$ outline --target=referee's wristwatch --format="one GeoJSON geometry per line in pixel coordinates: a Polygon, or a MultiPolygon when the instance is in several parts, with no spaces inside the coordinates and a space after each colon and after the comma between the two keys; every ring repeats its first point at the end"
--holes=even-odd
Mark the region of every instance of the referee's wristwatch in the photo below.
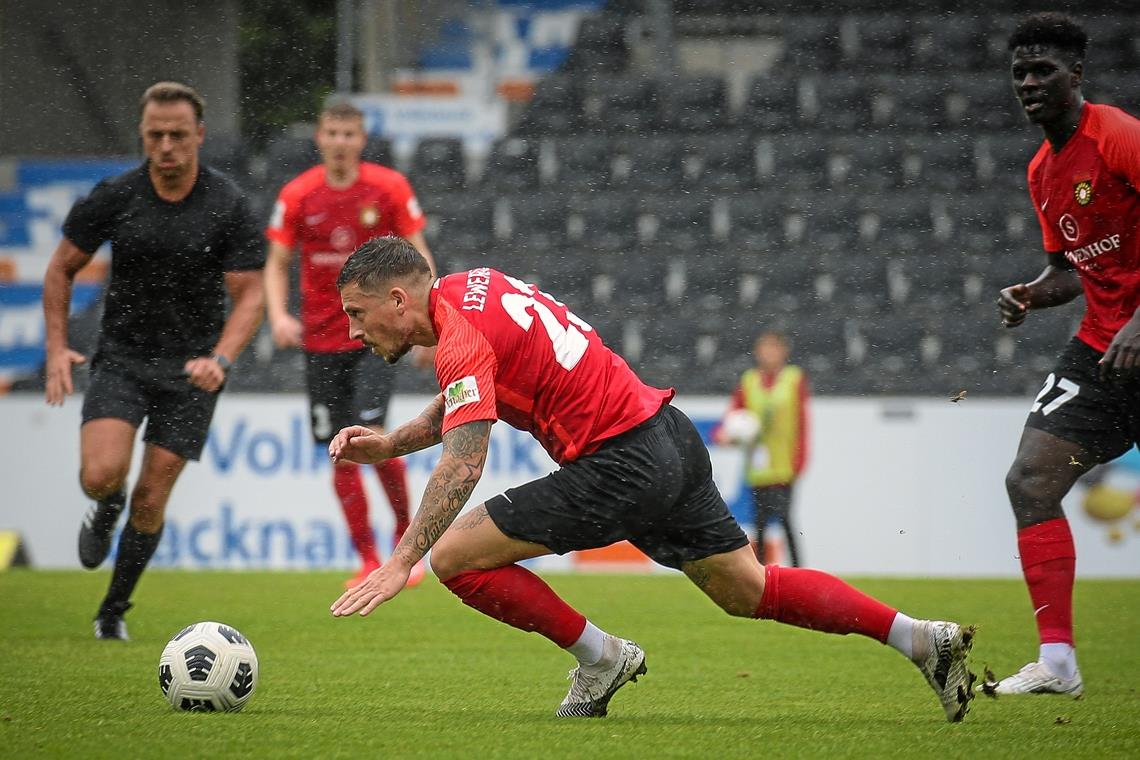
{"type": "Polygon", "coordinates": [[[228,375],[228,373],[233,363],[225,356],[217,353],[211,355],[211,358],[220,366],[224,373],[228,375]]]}

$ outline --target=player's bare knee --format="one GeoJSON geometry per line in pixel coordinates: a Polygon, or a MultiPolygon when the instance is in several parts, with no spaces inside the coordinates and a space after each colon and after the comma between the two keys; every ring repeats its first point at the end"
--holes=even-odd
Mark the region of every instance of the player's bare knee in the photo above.
{"type": "Polygon", "coordinates": [[[468,568],[463,565],[460,552],[453,551],[449,542],[442,538],[432,547],[429,563],[433,572],[442,583],[446,581],[468,568]]]}
{"type": "Polygon", "coordinates": [[[100,464],[86,464],[81,467],[80,474],[80,484],[85,495],[94,500],[102,500],[122,489],[127,473],[119,468],[100,464]]]}

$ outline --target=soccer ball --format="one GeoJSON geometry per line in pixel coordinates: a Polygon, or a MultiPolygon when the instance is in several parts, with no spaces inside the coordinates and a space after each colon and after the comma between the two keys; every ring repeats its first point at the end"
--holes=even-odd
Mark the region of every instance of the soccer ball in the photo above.
{"type": "Polygon", "coordinates": [[[722,433],[729,442],[736,445],[748,445],[754,443],[758,438],[761,432],[761,426],[760,421],[754,413],[746,409],[735,409],[726,414],[722,424],[722,433]]]}
{"type": "Polygon", "coordinates": [[[258,660],[252,644],[234,628],[217,622],[199,622],[186,627],[170,640],[161,654],[158,671],[160,688],[173,709],[185,711],[238,711],[248,702],[256,688],[258,680],[258,660]]]}

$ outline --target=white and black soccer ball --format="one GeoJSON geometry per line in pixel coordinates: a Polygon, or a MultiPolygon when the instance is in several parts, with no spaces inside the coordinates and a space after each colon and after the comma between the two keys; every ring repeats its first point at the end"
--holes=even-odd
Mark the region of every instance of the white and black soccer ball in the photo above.
{"type": "Polygon", "coordinates": [[[258,684],[258,659],[252,644],[236,629],[221,623],[209,621],[187,626],[170,640],[161,654],[159,665],[159,684],[164,696],[174,709],[185,711],[238,711],[250,700],[258,684]]]}

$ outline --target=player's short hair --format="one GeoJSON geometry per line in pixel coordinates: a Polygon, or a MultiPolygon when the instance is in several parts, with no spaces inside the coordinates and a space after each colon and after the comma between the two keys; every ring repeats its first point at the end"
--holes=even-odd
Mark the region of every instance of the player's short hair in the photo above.
{"type": "Polygon", "coordinates": [[[1027,16],[1020,21],[1008,40],[1008,50],[1012,52],[1019,47],[1034,45],[1052,46],[1069,55],[1073,62],[1083,60],[1086,56],[1089,38],[1083,28],[1071,17],[1062,13],[1044,12],[1027,16]]]}
{"type": "Polygon", "coordinates": [[[342,289],[351,284],[356,284],[363,289],[374,289],[394,280],[410,276],[431,276],[431,270],[426,259],[415,247],[404,238],[396,236],[383,236],[373,238],[358,247],[345,263],[337,279],[337,288],[342,289]]]}
{"type": "Polygon", "coordinates": [[[196,122],[202,123],[205,107],[205,101],[197,91],[188,85],[172,81],[162,81],[152,85],[145,90],[140,100],[139,111],[141,116],[147,104],[151,102],[166,103],[181,101],[189,102],[194,111],[196,122]]]}
{"type": "Polygon", "coordinates": [[[362,110],[348,100],[334,100],[325,104],[320,113],[319,118],[328,118],[340,120],[348,120],[355,119],[363,121],[364,115],[362,110]]]}

